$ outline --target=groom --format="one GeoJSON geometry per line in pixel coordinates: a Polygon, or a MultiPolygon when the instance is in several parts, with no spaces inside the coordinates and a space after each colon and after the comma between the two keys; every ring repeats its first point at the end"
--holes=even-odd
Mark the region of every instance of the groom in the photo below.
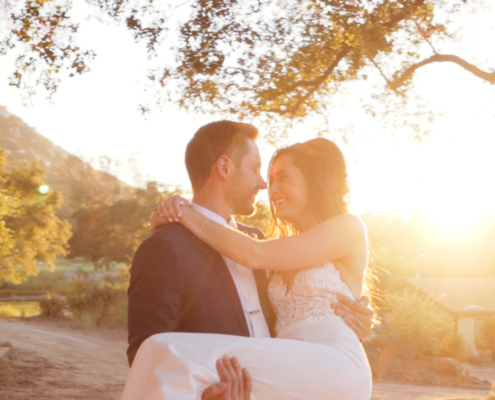
{"type": "MultiPolygon", "coordinates": [[[[269,337],[274,324],[274,317],[267,294],[268,280],[265,271],[258,270],[252,271],[224,257],[201,241],[180,224],[169,224],[153,232],[140,246],[133,260],[129,290],[129,320],[128,325],[129,337],[128,359],[131,364],[141,343],[153,334],[173,331],[229,334],[242,336],[269,337]]],[[[263,235],[258,229],[238,223],[233,219],[233,215],[249,215],[253,213],[256,194],[267,186],[260,173],[261,160],[256,141],[259,132],[253,125],[228,121],[217,121],[201,127],[187,146],[185,160],[193,191],[192,205],[195,210],[216,222],[231,226],[248,234],[262,239],[263,235]]],[[[336,311],[356,332],[361,339],[371,330],[372,311],[364,305],[348,300],[344,300],[336,306],[336,311]]]]}

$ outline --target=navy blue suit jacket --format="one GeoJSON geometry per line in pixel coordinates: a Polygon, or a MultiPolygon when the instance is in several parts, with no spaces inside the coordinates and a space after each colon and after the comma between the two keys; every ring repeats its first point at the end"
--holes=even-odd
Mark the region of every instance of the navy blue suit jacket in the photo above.
{"type": "MultiPolygon", "coordinates": [[[[243,336],[250,336],[240,300],[235,285],[228,269],[221,255],[196,237],[180,224],[169,224],[157,230],[142,242],[135,255],[132,263],[130,285],[128,291],[128,336],[129,346],[127,352],[128,359],[131,364],[141,343],[154,334],[166,332],[194,332],[228,334],[243,336]]],[[[273,329],[274,315],[268,298],[267,289],[268,281],[265,271],[259,270],[254,272],[263,311],[270,328],[273,329]]],[[[263,235],[258,229],[238,223],[238,229],[262,239],[263,235]]]]}

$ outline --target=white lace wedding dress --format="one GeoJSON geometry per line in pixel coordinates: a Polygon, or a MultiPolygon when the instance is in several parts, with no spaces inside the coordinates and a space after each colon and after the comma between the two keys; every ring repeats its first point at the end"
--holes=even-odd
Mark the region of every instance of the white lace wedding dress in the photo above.
{"type": "Polygon", "coordinates": [[[304,399],[319,400],[323,399],[354,400],[369,399],[371,391],[371,375],[367,358],[355,333],[333,311],[329,304],[340,294],[353,298],[351,291],[341,279],[333,264],[329,263],[323,266],[299,271],[289,292],[280,275],[275,272],[269,286],[269,294],[277,316],[277,339],[251,338],[228,335],[183,333],[165,333],[152,336],[142,344],[130,371],[122,399],[169,399],[173,400],[188,399],[200,399],[204,388],[219,381],[215,366],[216,360],[225,355],[236,356],[242,366],[248,369],[253,379],[252,399],[304,399]]]}

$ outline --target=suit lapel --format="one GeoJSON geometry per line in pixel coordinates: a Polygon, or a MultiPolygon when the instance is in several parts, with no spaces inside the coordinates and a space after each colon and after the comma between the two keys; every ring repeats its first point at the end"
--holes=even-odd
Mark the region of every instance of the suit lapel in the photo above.
{"type": "Polygon", "coordinates": [[[250,336],[241,302],[235,284],[229,271],[221,255],[206,244],[197,238],[195,240],[197,245],[208,260],[210,264],[213,268],[225,291],[230,302],[239,324],[240,325],[245,336],[250,336]]]}

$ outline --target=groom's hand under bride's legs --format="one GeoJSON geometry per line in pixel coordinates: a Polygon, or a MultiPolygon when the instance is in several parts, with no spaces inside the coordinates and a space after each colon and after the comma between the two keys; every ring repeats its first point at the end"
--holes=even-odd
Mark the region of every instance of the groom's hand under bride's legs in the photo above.
{"type": "Polygon", "coordinates": [[[235,357],[230,358],[224,355],[223,359],[218,360],[216,365],[220,378],[221,382],[207,387],[203,393],[201,399],[204,400],[250,400],[252,384],[251,378],[247,370],[242,368],[235,357]]]}

